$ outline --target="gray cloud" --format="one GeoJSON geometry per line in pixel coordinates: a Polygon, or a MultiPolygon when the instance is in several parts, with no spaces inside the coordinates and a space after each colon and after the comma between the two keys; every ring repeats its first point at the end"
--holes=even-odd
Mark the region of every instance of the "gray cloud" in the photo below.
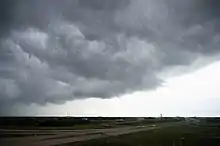
{"type": "Polygon", "coordinates": [[[0,30],[2,32],[0,46],[0,103],[2,106],[1,113],[7,113],[8,108],[17,102],[44,104],[48,102],[57,103],[62,103],[69,100],[92,97],[107,98],[136,91],[153,89],[161,85],[164,80],[157,75],[165,69],[174,67],[178,65],[190,65],[198,56],[211,56],[218,55],[220,38],[219,31],[219,9],[220,5],[217,1],[211,0],[187,0],[183,1],[169,0],[77,0],[74,1],[70,0],[63,1],[57,0],[24,0],[19,2],[10,1],[1,5],[2,8],[0,18],[2,22],[0,30]]]}

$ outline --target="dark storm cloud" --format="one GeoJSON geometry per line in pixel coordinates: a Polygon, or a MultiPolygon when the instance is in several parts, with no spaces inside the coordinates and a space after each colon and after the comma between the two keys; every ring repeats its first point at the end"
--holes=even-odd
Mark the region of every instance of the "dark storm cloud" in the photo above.
{"type": "Polygon", "coordinates": [[[0,22],[1,20],[0,25],[0,37],[6,33],[7,33],[7,31],[9,28],[11,24],[11,18],[13,14],[12,13],[11,9],[13,9],[15,5],[15,1],[14,0],[10,0],[8,1],[4,0],[0,2],[0,22]]]}
{"type": "Polygon", "coordinates": [[[171,0],[74,0],[28,0],[14,1],[10,0],[1,4],[0,25],[1,34],[0,51],[0,102],[2,106],[1,113],[6,113],[7,108],[18,102],[44,104],[48,102],[57,103],[62,103],[69,100],[93,97],[108,98],[136,91],[153,89],[161,85],[163,81],[157,74],[168,68],[172,68],[178,65],[189,65],[200,56],[211,56],[218,55],[220,38],[219,31],[219,2],[212,0],[187,0],[183,1],[171,0]]]}

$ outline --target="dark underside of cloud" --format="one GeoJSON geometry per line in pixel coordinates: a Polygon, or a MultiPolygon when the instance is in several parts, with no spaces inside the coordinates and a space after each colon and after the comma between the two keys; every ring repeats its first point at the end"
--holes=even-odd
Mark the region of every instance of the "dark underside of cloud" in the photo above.
{"type": "Polygon", "coordinates": [[[23,103],[27,104],[31,103],[44,104],[48,102],[59,104],[70,100],[93,97],[102,98],[108,98],[136,91],[155,89],[164,81],[157,75],[165,69],[174,67],[179,65],[188,66],[200,56],[212,56],[217,55],[220,51],[219,47],[220,39],[220,2],[217,0],[61,0],[4,0],[0,2],[0,98],[1,114],[7,113],[11,106],[16,103],[23,103]]]}

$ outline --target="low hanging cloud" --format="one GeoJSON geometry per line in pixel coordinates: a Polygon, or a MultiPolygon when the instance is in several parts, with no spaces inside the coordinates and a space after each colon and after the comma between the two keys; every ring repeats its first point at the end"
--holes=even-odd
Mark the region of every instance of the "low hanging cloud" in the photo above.
{"type": "Polygon", "coordinates": [[[219,54],[219,47],[220,37],[219,33],[220,15],[219,11],[220,7],[220,3],[216,0],[187,0],[183,1],[171,0],[69,0],[62,1],[58,0],[30,0],[16,1],[10,0],[7,2],[1,2],[1,18],[0,30],[1,34],[0,39],[0,105],[2,106],[1,113],[7,113],[6,109],[16,103],[31,103],[44,104],[49,102],[60,104],[70,100],[94,97],[101,98],[109,98],[137,91],[154,89],[162,84],[163,80],[157,75],[165,69],[174,67],[180,65],[186,66],[191,64],[197,57],[206,56],[214,56],[219,54]]]}

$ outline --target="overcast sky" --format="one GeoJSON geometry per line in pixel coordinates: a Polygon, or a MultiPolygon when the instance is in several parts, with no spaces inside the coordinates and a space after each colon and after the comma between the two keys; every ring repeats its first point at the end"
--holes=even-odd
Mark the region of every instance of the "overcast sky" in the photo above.
{"type": "Polygon", "coordinates": [[[97,0],[4,0],[0,2],[0,108],[0,115],[61,115],[116,116],[157,116],[162,113],[168,116],[218,116],[220,112],[218,105],[220,101],[220,76],[220,51],[219,47],[220,41],[220,2],[215,0],[97,0]]]}

